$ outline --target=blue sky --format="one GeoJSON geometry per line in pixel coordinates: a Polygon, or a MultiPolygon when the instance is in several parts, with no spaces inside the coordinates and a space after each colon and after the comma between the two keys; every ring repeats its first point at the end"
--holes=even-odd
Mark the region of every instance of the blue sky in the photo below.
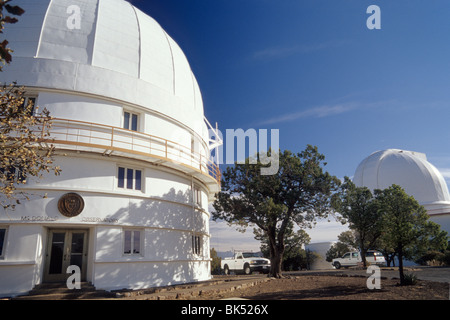
{"type": "MultiPolygon", "coordinates": [[[[299,152],[308,144],[316,145],[326,157],[328,171],[340,178],[353,175],[358,163],[375,151],[390,148],[398,148],[426,153],[429,161],[439,169],[450,183],[450,18],[450,1],[445,0],[163,0],[133,0],[133,4],[157,20],[185,52],[202,91],[206,116],[211,123],[218,122],[220,130],[260,128],[280,130],[280,148],[299,152]],[[368,7],[374,4],[381,8],[381,30],[369,30],[366,25],[368,7]]],[[[314,241],[336,240],[337,224],[324,223],[310,232],[314,241]]],[[[227,241],[232,229],[211,223],[212,247],[216,240],[222,247],[231,246],[227,241]]],[[[252,239],[252,231],[245,234],[252,239]]]]}

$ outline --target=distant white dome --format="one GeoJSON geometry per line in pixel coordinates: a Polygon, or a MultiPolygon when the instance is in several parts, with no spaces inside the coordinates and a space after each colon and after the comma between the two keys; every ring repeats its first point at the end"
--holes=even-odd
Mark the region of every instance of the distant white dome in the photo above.
{"type": "Polygon", "coordinates": [[[425,207],[430,215],[435,214],[450,213],[450,197],[447,185],[442,175],[432,164],[428,162],[425,154],[416,152],[396,149],[389,149],[375,152],[361,162],[357,168],[353,180],[357,186],[365,186],[372,190],[377,189],[384,189],[389,187],[393,184],[401,186],[408,194],[413,196],[419,203],[425,207]]]}
{"type": "Polygon", "coordinates": [[[14,51],[12,64],[4,68],[1,81],[14,82],[29,87],[48,88],[99,95],[144,107],[168,116],[199,132],[203,126],[203,104],[199,87],[184,53],[177,44],[161,27],[155,20],[124,0],[16,0],[13,5],[18,5],[26,11],[16,24],[6,26],[4,37],[10,42],[10,46],[14,51]]]}

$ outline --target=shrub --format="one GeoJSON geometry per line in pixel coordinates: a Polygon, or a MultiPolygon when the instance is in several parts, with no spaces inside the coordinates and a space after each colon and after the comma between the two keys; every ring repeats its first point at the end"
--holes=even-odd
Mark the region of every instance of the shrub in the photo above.
{"type": "Polygon", "coordinates": [[[438,251],[430,251],[428,252],[418,259],[415,261],[421,265],[440,265],[436,263],[443,260],[444,254],[438,251]]]}
{"type": "Polygon", "coordinates": [[[413,285],[417,284],[417,280],[418,280],[416,275],[414,274],[405,274],[404,277],[404,285],[413,285]]]}
{"type": "Polygon", "coordinates": [[[444,254],[441,260],[444,265],[449,266],[450,266],[450,250],[446,250],[444,253],[444,254]]]}

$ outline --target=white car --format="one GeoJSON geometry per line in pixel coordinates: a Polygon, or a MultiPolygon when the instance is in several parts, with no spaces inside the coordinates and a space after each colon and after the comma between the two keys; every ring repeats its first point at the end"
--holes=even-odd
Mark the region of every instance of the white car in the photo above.
{"type": "MultiPolygon", "coordinates": [[[[362,262],[361,256],[360,252],[355,251],[353,252],[348,252],[344,254],[342,258],[337,258],[332,260],[332,264],[336,269],[340,269],[341,267],[345,267],[356,266],[362,262]]],[[[366,252],[366,261],[373,265],[380,265],[385,266],[386,262],[384,256],[380,252],[371,250],[366,252]]]]}
{"type": "Polygon", "coordinates": [[[235,252],[234,256],[230,258],[226,258],[222,259],[221,264],[221,268],[227,276],[232,271],[236,272],[241,272],[245,274],[250,274],[255,271],[265,273],[269,273],[270,269],[270,260],[265,258],[260,257],[257,253],[249,252],[235,252]]]}

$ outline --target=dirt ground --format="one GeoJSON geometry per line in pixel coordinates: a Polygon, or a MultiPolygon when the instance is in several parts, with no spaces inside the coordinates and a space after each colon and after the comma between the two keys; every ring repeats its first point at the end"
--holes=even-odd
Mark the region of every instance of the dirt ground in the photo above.
{"type": "Polygon", "coordinates": [[[214,300],[230,298],[244,298],[254,300],[449,300],[449,295],[450,291],[448,283],[444,283],[419,280],[417,284],[410,286],[398,286],[399,279],[381,279],[381,289],[368,290],[366,282],[368,278],[362,277],[316,276],[298,276],[282,279],[273,279],[259,284],[255,286],[217,294],[212,293],[198,296],[193,299],[200,300],[214,300]]]}
{"type": "Polygon", "coordinates": [[[120,290],[115,292],[83,290],[79,292],[74,292],[64,287],[49,288],[57,292],[41,292],[36,295],[27,295],[14,298],[14,300],[165,300],[210,300],[235,299],[239,298],[254,300],[390,300],[450,300],[450,293],[449,282],[446,282],[448,275],[448,269],[437,269],[415,270],[422,277],[433,275],[442,282],[426,280],[418,280],[415,285],[407,286],[399,286],[399,278],[394,278],[390,275],[388,270],[383,270],[384,276],[381,277],[381,288],[371,290],[367,288],[368,275],[364,271],[352,270],[340,271],[333,274],[296,272],[286,275],[281,279],[269,278],[265,275],[233,275],[229,276],[219,275],[209,281],[137,290],[120,290]]]}

